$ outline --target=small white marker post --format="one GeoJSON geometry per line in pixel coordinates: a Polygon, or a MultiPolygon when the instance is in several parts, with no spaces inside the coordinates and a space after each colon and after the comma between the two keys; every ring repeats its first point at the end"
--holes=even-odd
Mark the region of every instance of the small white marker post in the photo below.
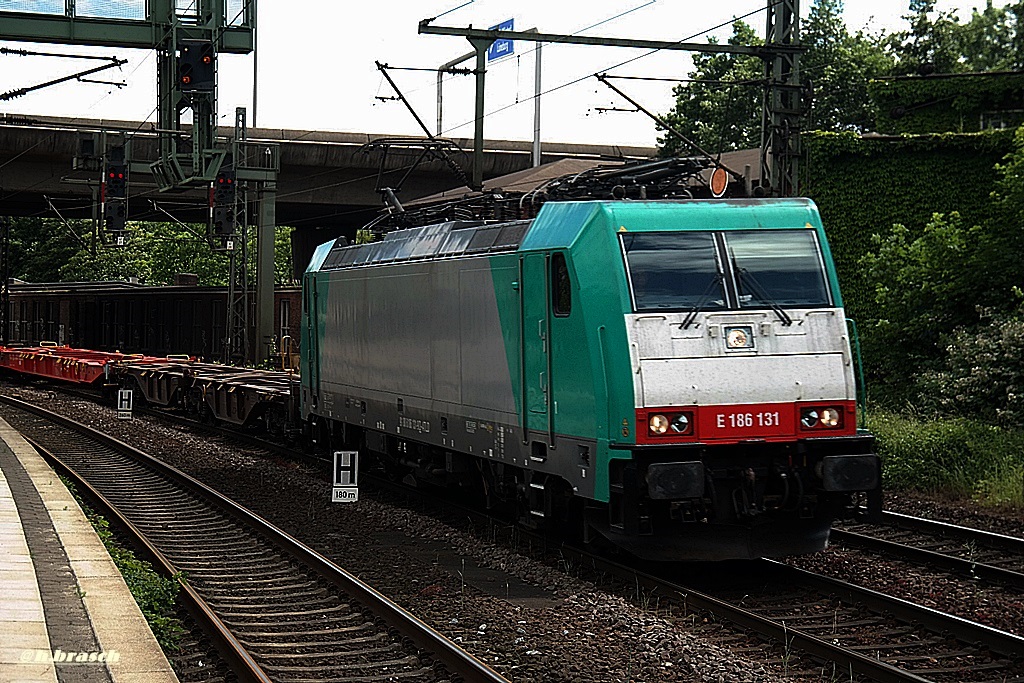
{"type": "Polygon", "coordinates": [[[358,502],[358,451],[334,451],[333,456],[334,462],[333,477],[332,502],[339,503],[358,502]]]}
{"type": "Polygon", "coordinates": [[[133,390],[129,389],[118,389],[117,414],[118,420],[132,420],[133,390]]]}

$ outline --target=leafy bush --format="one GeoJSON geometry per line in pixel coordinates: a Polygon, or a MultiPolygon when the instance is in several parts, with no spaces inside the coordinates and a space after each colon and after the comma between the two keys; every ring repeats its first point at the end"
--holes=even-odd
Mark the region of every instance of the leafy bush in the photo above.
{"type": "Polygon", "coordinates": [[[867,426],[876,435],[878,452],[883,462],[884,487],[891,490],[912,490],[955,497],[972,497],[986,504],[1024,505],[1024,431],[1007,429],[963,418],[942,419],[929,416],[918,418],[876,410],[869,414],[867,426]]]}
{"type": "Polygon", "coordinates": [[[980,300],[985,283],[978,275],[977,261],[980,227],[966,227],[958,212],[947,215],[935,214],[919,236],[913,238],[907,227],[897,223],[887,236],[874,235],[876,251],[865,256],[861,263],[875,287],[875,305],[868,319],[863,321],[863,346],[872,379],[886,389],[885,398],[903,400],[913,398],[914,378],[923,369],[927,369],[942,356],[944,339],[954,328],[976,322],[977,316],[974,303],[980,300]]]}
{"type": "Polygon", "coordinates": [[[933,408],[945,414],[977,417],[987,422],[1019,424],[1024,415],[1024,307],[1016,313],[990,316],[985,325],[970,329],[960,329],[953,335],[946,349],[946,358],[941,368],[924,374],[920,383],[921,394],[933,408]]]}

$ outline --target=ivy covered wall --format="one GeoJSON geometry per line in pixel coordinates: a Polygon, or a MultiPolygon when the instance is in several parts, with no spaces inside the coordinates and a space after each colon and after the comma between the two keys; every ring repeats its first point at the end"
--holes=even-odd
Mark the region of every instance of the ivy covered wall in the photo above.
{"type": "Polygon", "coordinates": [[[915,235],[920,233],[934,212],[944,213],[959,211],[967,225],[982,223],[991,210],[989,196],[997,176],[995,167],[1013,148],[1013,130],[998,130],[979,133],[863,138],[854,133],[807,133],[803,138],[808,154],[803,177],[802,193],[817,202],[836,261],[848,315],[858,319],[868,318],[874,299],[873,285],[862,273],[859,262],[865,253],[874,250],[872,234],[889,234],[893,223],[903,224],[915,235]]]}
{"type": "Polygon", "coordinates": [[[890,134],[924,134],[942,131],[966,133],[991,128],[1012,128],[1024,122],[1024,73],[997,73],[993,74],[962,74],[896,78],[869,81],[868,92],[875,106],[876,114],[875,131],[890,134]]]}

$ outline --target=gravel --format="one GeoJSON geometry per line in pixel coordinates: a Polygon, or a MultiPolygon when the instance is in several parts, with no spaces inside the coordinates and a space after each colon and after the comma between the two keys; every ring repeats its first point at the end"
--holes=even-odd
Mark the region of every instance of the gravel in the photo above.
{"type": "MultiPolygon", "coordinates": [[[[1020,592],[939,571],[931,571],[919,565],[886,558],[876,554],[832,545],[823,552],[812,555],[787,559],[788,564],[864,586],[1012,633],[1024,636],[1024,596],[1020,592]]],[[[918,494],[887,494],[885,504],[886,510],[1018,537],[1024,532],[1024,511],[1009,508],[999,509],[985,508],[972,501],[956,501],[918,494]]]]}

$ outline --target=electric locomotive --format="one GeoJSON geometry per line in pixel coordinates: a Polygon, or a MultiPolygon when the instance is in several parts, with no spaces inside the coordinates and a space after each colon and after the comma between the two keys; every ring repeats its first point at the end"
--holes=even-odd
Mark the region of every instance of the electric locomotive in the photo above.
{"type": "Polygon", "coordinates": [[[489,506],[508,506],[527,525],[573,526],[645,558],[711,560],[809,553],[826,547],[831,521],[867,497],[877,502],[881,477],[872,438],[857,428],[855,364],[832,257],[816,207],[807,199],[682,200],[545,202],[535,219],[508,222],[452,221],[390,232],[380,241],[358,246],[334,241],[318,248],[306,273],[303,289],[301,411],[319,438],[337,446],[358,447],[398,475],[475,489],[489,506]]]}

